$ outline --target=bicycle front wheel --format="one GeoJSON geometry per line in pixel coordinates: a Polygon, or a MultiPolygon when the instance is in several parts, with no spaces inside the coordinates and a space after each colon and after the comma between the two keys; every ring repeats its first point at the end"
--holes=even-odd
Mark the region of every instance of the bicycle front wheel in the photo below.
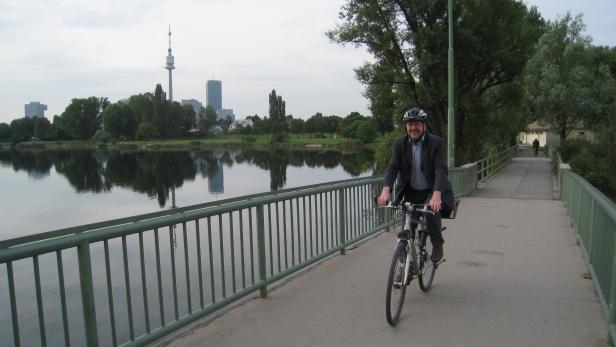
{"type": "Polygon", "coordinates": [[[424,251],[424,253],[420,260],[419,269],[418,279],[419,285],[422,291],[427,292],[431,289],[435,273],[437,268],[431,259],[432,254],[433,250],[432,243],[428,238],[427,233],[423,232],[421,235],[421,240],[424,251]]]}
{"type": "Polygon", "coordinates": [[[395,326],[399,319],[404,301],[406,289],[406,284],[404,283],[404,279],[406,271],[406,256],[407,258],[406,242],[399,242],[396,248],[391,262],[387,284],[386,301],[386,317],[389,324],[395,326]]]}

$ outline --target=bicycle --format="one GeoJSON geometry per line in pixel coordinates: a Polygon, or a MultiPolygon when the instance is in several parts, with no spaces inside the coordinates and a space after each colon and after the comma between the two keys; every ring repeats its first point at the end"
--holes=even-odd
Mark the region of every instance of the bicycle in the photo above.
{"type": "Polygon", "coordinates": [[[431,259],[432,251],[432,242],[427,242],[428,234],[425,216],[429,214],[436,214],[428,209],[428,204],[412,204],[407,202],[399,204],[390,203],[385,207],[403,211],[404,215],[404,221],[402,225],[402,229],[398,234],[398,239],[390,266],[387,284],[386,303],[386,317],[389,324],[395,326],[399,319],[404,301],[406,289],[414,278],[417,278],[422,291],[428,292],[432,285],[436,270],[444,260],[434,264],[431,259]],[[418,224],[414,231],[410,226],[414,223],[418,224]],[[414,218],[415,214],[419,214],[419,218],[414,218]],[[419,242],[416,242],[416,234],[419,238],[419,242]]]}

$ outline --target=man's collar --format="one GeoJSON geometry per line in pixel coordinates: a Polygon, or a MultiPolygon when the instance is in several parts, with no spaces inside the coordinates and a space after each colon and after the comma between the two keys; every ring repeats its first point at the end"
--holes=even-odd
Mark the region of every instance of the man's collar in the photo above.
{"type": "Polygon", "coordinates": [[[408,138],[410,143],[413,144],[417,145],[418,144],[423,144],[426,138],[426,133],[425,130],[417,141],[414,141],[407,133],[407,138],[408,138]]]}

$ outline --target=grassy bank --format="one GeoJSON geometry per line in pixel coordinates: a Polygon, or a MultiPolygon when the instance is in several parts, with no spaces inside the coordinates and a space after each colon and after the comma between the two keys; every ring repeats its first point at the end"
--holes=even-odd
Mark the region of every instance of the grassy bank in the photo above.
{"type": "MultiPolygon", "coordinates": [[[[349,145],[358,146],[353,141],[352,143],[339,137],[332,137],[328,136],[323,138],[315,137],[311,134],[289,135],[285,142],[271,143],[271,135],[262,135],[246,136],[235,134],[228,134],[226,135],[218,135],[205,138],[190,138],[159,140],[137,141],[98,142],[94,141],[36,141],[22,142],[15,145],[17,149],[91,149],[102,147],[111,147],[137,149],[149,149],[164,148],[185,149],[199,147],[209,148],[234,147],[290,147],[320,148],[318,147],[341,148],[349,145]]],[[[8,143],[0,143],[0,149],[8,149],[12,146],[8,143]]]]}

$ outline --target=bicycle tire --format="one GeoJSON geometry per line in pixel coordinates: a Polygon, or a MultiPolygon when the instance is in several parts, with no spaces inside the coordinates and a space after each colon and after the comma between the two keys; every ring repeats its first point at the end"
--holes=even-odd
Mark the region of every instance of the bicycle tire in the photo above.
{"type": "Polygon", "coordinates": [[[424,255],[419,261],[419,267],[418,280],[420,288],[423,292],[428,292],[431,288],[436,270],[438,266],[435,266],[431,259],[432,253],[432,242],[427,240],[429,238],[426,232],[423,232],[421,238],[422,245],[425,251],[424,255]]]}
{"type": "Polygon", "coordinates": [[[407,286],[404,282],[404,275],[407,271],[406,266],[406,258],[407,254],[406,247],[406,242],[399,242],[395,250],[390,266],[387,284],[386,301],[386,315],[387,321],[390,325],[395,326],[399,319],[403,305],[407,286]]]}

